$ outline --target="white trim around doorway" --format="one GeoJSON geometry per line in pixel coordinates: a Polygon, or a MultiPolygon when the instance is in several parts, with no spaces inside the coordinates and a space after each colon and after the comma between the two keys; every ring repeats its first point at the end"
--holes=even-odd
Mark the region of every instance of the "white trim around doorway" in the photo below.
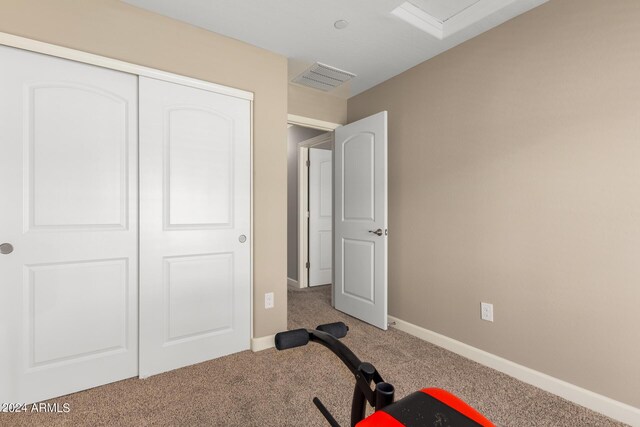
{"type": "Polygon", "coordinates": [[[296,125],[316,129],[328,131],[332,131],[339,127],[343,125],[334,123],[311,118],[290,114],[288,114],[288,123],[291,125],[296,125]]]}

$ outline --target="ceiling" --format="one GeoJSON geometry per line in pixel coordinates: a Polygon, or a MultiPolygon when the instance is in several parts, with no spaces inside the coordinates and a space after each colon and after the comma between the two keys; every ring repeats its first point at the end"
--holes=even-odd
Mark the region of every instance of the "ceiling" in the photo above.
{"type": "Polygon", "coordinates": [[[152,0],[122,0],[128,3],[289,57],[289,80],[293,79],[313,63],[319,62],[354,73],[358,77],[331,92],[347,99],[479,34],[543,3],[548,0],[409,0],[413,5],[426,12],[441,26],[442,40],[391,14],[392,10],[403,4],[404,0],[152,0]],[[333,27],[336,20],[345,20],[350,23],[345,29],[339,30],[333,27]]]}

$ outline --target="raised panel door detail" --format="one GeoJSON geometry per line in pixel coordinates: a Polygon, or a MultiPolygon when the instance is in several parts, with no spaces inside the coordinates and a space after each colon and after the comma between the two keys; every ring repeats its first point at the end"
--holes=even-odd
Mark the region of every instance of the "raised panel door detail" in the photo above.
{"type": "Polygon", "coordinates": [[[329,150],[310,148],[309,153],[309,261],[309,286],[317,286],[332,283],[333,262],[332,258],[333,248],[332,226],[333,220],[333,152],[329,150]]]}
{"type": "Polygon", "coordinates": [[[251,105],[249,101],[204,90],[149,78],[141,77],[139,81],[140,119],[140,218],[140,376],[145,377],[247,349],[250,344],[250,276],[251,264],[250,189],[251,105]]]}
{"type": "Polygon", "coordinates": [[[342,216],[344,221],[375,221],[374,204],[374,186],[375,154],[374,133],[362,132],[351,137],[342,144],[342,162],[341,166],[343,175],[342,202],[343,211],[342,216]]]}
{"type": "Polygon", "coordinates": [[[332,250],[333,252],[332,243],[332,230],[319,230],[320,244],[320,248],[319,252],[320,256],[320,270],[332,270],[332,250]]]}
{"type": "Polygon", "coordinates": [[[26,280],[26,302],[28,306],[25,311],[27,318],[29,356],[29,367],[33,368],[58,362],[66,362],[80,358],[102,355],[106,352],[121,351],[127,349],[128,301],[128,259],[114,259],[25,266],[26,280]]]}
{"type": "Polygon", "coordinates": [[[90,86],[61,83],[44,83],[26,87],[28,112],[25,116],[25,138],[27,153],[24,171],[29,186],[25,186],[28,209],[25,209],[27,229],[127,229],[127,164],[128,104],[124,99],[105,91],[90,86]]]}
{"type": "Polygon", "coordinates": [[[0,264],[0,402],[38,402],[131,377],[138,374],[138,105],[138,78],[134,75],[0,45],[0,172],[0,231],[15,248],[0,264]]]}
{"type": "Polygon", "coordinates": [[[233,120],[217,112],[197,107],[171,107],[166,112],[165,147],[165,228],[227,228],[232,226],[233,164],[233,120]]]}
{"type": "Polygon", "coordinates": [[[333,196],[332,185],[332,177],[333,173],[332,168],[332,161],[324,161],[320,163],[320,204],[319,215],[322,217],[332,218],[332,200],[333,196]]]}
{"type": "Polygon", "coordinates": [[[165,258],[165,281],[167,308],[167,343],[170,344],[177,340],[200,338],[204,336],[229,331],[233,325],[234,290],[233,265],[233,253],[228,253],[170,257],[165,258]]]}
{"type": "Polygon", "coordinates": [[[387,112],[382,112],[335,129],[335,147],[342,147],[335,151],[336,166],[333,171],[336,191],[334,202],[336,213],[334,242],[335,248],[335,279],[336,283],[334,295],[335,308],[345,313],[385,330],[387,329],[387,227],[387,112]],[[376,234],[378,229],[382,230],[381,235],[376,234]]]}
{"type": "Polygon", "coordinates": [[[369,303],[374,303],[374,273],[375,251],[374,243],[370,241],[363,241],[351,239],[343,239],[342,256],[343,254],[343,293],[369,303]]]}

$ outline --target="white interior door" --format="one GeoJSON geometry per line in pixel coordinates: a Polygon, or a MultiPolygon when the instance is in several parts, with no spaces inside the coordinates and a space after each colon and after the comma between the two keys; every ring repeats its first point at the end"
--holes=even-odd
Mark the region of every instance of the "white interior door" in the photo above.
{"type": "Polygon", "coordinates": [[[7,47],[0,46],[0,190],[2,205],[0,212],[0,320],[0,402],[34,402],[134,376],[138,374],[137,185],[137,81],[136,76],[7,47]]]}
{"type": "Polygon", "coordinates": [[[140,373],[143,377],[248,349],[250,345],[250,101],[207,91],[140,77],[140,182],[141,195],[140,262],[140,373]]]}
{"type": "Polygon", "coordinates": [[[332,199],[333,195],[332,182],[332,150],[309,148],[309,155],[310,164],[309,169],[309,286],[330,284],[332,280],[332,199]]]}
{"type": "Polygon", "coordinates": [[[387,330],[387,112],[385,111],[336,129],[334,154],[335,168],[334,200],[335,204],[335,234],[334,249],[335,257],[334,296],[335,308],[382,329],[387,330]]]}

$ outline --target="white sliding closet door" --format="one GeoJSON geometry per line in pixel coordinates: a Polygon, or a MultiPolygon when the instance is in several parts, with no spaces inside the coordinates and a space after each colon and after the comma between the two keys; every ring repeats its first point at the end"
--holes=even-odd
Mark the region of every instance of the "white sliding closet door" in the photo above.
{"type": "Polygon", "coordinates": [[[137,76],[7,47],[0,46],[0,192],[2,203],[0,210],[0,353],[0,402],[34,402],[134,376],[138,374],[137,188],[137,76]]]}
{"type": "Polygon", "coordinates": [[[248,349],[250,342],[250,101],[142,77],[140,81],[140,207],[141,213],[140,258],[140,334],[140,376],[144,377],[248,349]]]}

